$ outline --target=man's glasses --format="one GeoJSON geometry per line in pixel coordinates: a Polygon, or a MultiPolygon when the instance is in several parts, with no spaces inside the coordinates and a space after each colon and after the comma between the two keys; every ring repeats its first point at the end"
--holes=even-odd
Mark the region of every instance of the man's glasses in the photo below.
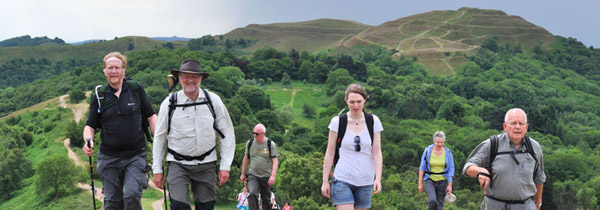
{"type": "Polygon", "coordinates": [[[259,135],[263,133],[261,133],[253,132],[253,135],[259,135]]]}
{"type": "Polygon", "coordinates": [[[359,152],[360,150],[361,152],[360,141],[360,136],[355,136],[354,139],[355,147],[354,145],[355,151],[359,152]]]}
{"type": "Polygon", "coordinates": [[[527,123],[517,122],[509,122],[511,123],[507,123],[510,125],[514,127],[515,127],[519,126],[520,127],[527,125],[527,123]]]}

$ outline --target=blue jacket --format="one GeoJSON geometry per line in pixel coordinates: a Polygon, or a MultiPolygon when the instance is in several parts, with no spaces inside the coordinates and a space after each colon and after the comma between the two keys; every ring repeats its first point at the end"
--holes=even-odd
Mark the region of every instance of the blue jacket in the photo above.
{"type": "MultiPolygon", "coordinates": [[[[444,171],[448,173],[442,174],[451,184],[455,171],[455,170],[453,158],[451,151],[445,146],[444,147],[446,151],[445,155],[445,159],[446,165],[444,171]]],[[[434,144],[432,144],[425,148],[425,149],[421,158],[421,160],[419,170],[426,172],[426,171],[430,171],[430,162],[429,160],[434,144]],[[427,161],[427,166],[426,164],[427,161]]],[[[425,173],[424,178],[424,180],[427,180],[430,176],[430,174],[425,173]]]]}

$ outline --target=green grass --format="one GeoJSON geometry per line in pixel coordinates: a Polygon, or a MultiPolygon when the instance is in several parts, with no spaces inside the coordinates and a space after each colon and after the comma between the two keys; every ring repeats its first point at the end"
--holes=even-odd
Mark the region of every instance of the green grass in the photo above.
{"type": "Polygon", "coordinates": [[[328,98],[325,93],[325,88],[323,85],[307,84],[300,82],[293,82],[290,86],[284,87],[279,81],[266,86],[268,87],[266,91],[269,95],[273,106],[279,108],[286,106],[291,106],[294,118],[292,122],[307,127],[311,127],[314,122],[314,119],[309,119],[303,116],[303,105],[308,104],[316,108],[318,113],[319,111],[325,109],[322,104],[327,103],[328,98]]]}

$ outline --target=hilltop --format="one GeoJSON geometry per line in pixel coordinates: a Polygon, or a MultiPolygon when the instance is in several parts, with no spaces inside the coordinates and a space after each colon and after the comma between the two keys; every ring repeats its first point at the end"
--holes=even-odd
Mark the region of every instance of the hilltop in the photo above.
{"type": "Polygon", "coordinates": [[[425,64],[434,75],[455,75],[455,68],[468,60],[465,56],[472,54],[475,49],[479,48],[483,40],[494,37],[498,37],[498,44],[502,46],[509,44],[513,46],[521,46],[525,52],[531,52],[535,46],[539,45],[544,48],[555,41],[554,36],[545,29],[535,25],[518,16],[509,15],[500,10],[487,10],[472,8],[461,8],[457,10],[434,11],[414,15],[387,22],[377,26],[371,26],[351,21],[328,19],[323,19],[294,23],[278,23],[262,25],[252,24],[245,27],[236,29],[223,36],[230,39],[245,38],[259,41],[246,51],[251,51],[269,46],[282,51],[296,50],[314,52],[324,51],[336,54],[356,54],[355,47],[378,46],[396,52],[394,56],[417,57],[418,62],[425,64]]]}

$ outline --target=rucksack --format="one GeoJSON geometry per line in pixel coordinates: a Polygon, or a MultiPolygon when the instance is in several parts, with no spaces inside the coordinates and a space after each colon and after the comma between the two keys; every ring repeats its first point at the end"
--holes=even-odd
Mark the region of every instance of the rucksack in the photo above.
{"type": "Polygon", "coordinates": [[[214,110],[213,105],[208,92],[206,89],[201,89],[205,95],[206,99],[205,101],[186,104],[177,104],[177,92],[173,93],[170,94],[169,105],[168,119],[167,130],[167,135],[170,131],[170,126],[173,114],[173,113],[177,107],[188,107],[193,106],[202,105],[206,104],[208,106],[212,116],[214,120],[213,121],[213,127],[217,133],[222,137],[220,138],[225,138],[225,135],[217,128],[216,121],[216,115],[214,110]]]}
{"type": "Polygon", "coordinates": [[[489,165],[487,169],[490,174],[490,182],[489,187],[492,188],[493,184],[491,181],[491,177],[493,177],[492,164],[495,159],[497,155],[501,155],[510,154],[515,162],[516,162],[518,166],[520,164],[514,155],[524,153],[528,153],[532,156],[535,161],[535,167],[533,175],[537,174],[537,170],[538,166],[539,163],[537,159],[533,148],[529,136],[525,135],[523,140],[526,148],[526,151],[508,151],[498,152],[498,138],[495,134],[490,137],[490,160],[489,165]]]}
{"type": "MultiPolygon", "coordinates": [[[[341,146],[341,142],[345,134],[347,126],[347,114],[342,114],[337,116],[339,116],[338,132],[338,136],[336,140],[336,148],[334,158],[334,162],[333,166],[337,165],[338,159],[339,161],[339,150],[341,146]]],[[[365,119],[367,126],[371,139],[371,147],[373,144],[374,121],[373,116],[371,113],[363,112],[365,117],[365,119]]]]}
{"type": "MultiPolygon", "coordinates": [[[[216,115],[214,110],[213,105],[208,92],[206,89],[201,89],[205,96],[206,100],[201,102],[197,102],[184,104],[177,104],[177,92],[171,93],[169,97],[169,109],[168,114],[167,135],[170,131],[170,126],[174,112],[177,107],[183,107],[183,108],[192,106],[205,105],[205,103],[208,107],[214,120],[213,121],[213,127],[218,134],[219,134],[221,138],[225,138],[225,135],[217,128],[216,121],[216,115]]],[[[198,160],[202,161],[205,157],[212,153],[215,148],[215,146],[203,154],[199,156],[189,156],[180,154],[173,150],[167,147],[167,151],[173,155],[176,160],[185,160],[189,161],[194,160],[198,160]]]]}
{"type": "MultiPolygon", "coordinates": [[[[432,175],[439,175],[448,173],[448,171],[446,170],[442,172],[434,172],[428,171],[424,171],[424,173],[432,175]]],[[[430,156],[427,149],[425,151],[425,164],[426,166],[430,165],[428,163],[428,159],[430,156]]],[[[445,163],[446,165],[444,167],[445,169],[446,167],[447,163],[445,163]]],[[[444,149],[445,151],[445,148],[444,149]]]]}
{"type": "MultiPolygon", "coordinates": [[[[137,81],[136,81],[129,78],[125,78],[123,84],[128,86],[130,90],[130,91],[134,92],[138,103],[141,109],[142,105],[141,103],[142,101],[140,97],[142,88],[141,90],[139,83],[138,85],[137,81]]],[[[95,90],[96,95],[98,102],[98,109],[97,111],[99,115],[101,115],[103,110],[104,104],[104,98],[108,89],[109,84],[108,84],[97,87],[95,90]]],[[[148,124],[147,119],[146,121],[142,115],[141,120],[143,128],[142,129],[148,142],[152,142],[152,137],[148,129],[148,124]]]]}
{"type": "MultiPolygon", "coordinates": [[[[250,149],[254,140],[254,138],[251,138],[249,141],[247,148],[247,152],[246,155],[249,159],[250,155],[250,149]]],[[[277,156],[272,156],[271,149],[271,139],[267,139],[267,146],[269,151],[269,155],[271,158],[275,158],[277,156]]]]}

